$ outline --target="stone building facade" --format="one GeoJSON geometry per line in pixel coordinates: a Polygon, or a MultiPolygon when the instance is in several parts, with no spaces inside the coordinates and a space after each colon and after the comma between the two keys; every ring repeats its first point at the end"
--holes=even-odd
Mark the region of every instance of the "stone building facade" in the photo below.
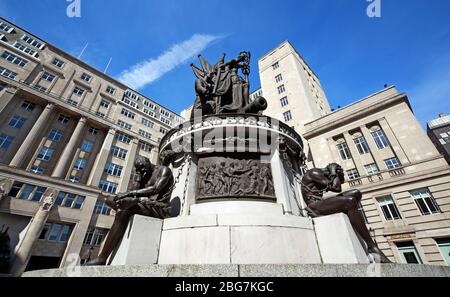
{"type": "Polygon", "coordinates": [[[442,113],[439,118],[429,121],[427,125],[427,133],[430,138],[438,150],[445,158],[450,165],[450,115],[446,115],[442,113]]]}
{"type": "Polygon", "coordinates": [[[45,197],[52,195],[55,203],[46,220],[40,223],[42,231],[38,239],[32,241],[29,261],[25,258],[28,269],[65,266],[73,262],[72,254],[80,254],[83,261],[96,253],[113,221],[113,214],[100,197],[127,190],[131,181],[128,172],[132,172],[135,156],[140,155],[150,158],[153,162],[157,162],[157,148],[162,137],[172,127],[181,123],[182,118],[170,110],[72,56],[4,19],[0,19],[0,181],[3,197],[0,201],[0,225],[5,224],[10,227],[12,253],[21,248],[34,217],[45,197]]]}

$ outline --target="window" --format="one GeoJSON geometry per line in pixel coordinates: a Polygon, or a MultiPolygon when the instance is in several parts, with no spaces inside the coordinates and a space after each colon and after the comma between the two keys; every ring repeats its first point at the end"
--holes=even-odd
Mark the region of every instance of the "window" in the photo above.
{"type": "Polygon", "coordinates": [[[362,135],[361,137],[355,138],[354,141],[355,144],[359,153],[362,155],[364,154],[368,154],[370,151],[370,150],[366,141],[364,137],[362,135]]]}
{"type": "Polygon", "coordinates": [[[119,165],[112,163],[107,163],[104,169],[104,172],[108,174],[113,176],[120,177],[122,173],[123,167],[119,165]]]}
{"type": "Polygon", "coordinates": [[[78,87],[75,87],[73,91],[73,94],[77,96],[82,96],[84,93],[86,91],[78,87]]]}
{"type": "Polygon", "coordinates": [[[3,22],[0,22],[0,29],[8,33],[10,33],[15,29],[11,26],[10,26],[3,22]]]}
{"type": "Polygon", "coordinates": [[[53,141],[59,142],[61,139],[63,135],[61,131],[62,130],[56,129],[52,129],[49,134],[48,136],[48,140],[49,139],[53,141]]]}
{"type": "Polygon", "coordinates": [[[377,145],[378,149],[383,149],[389,146],[389,143],[386,137],[384,132],[381,130],[379,130],[371,133],[376,145],[377,145]]]}
{"type": "Polygon", "coordinates": [[[366,215],[362,205],[360,201],[358,204],[358,210],[361,216],[364,220],[367,225],[368,223],[368,219],[366,215]]]}
{"type": "Polygon", "coordinates": [[[26,184],[24,185],[20,183],[15,184],[17,188],[17,189],[14,194],[10,192],[10,196],[18,198],[23,200],[27,200],[35,202],[40,202],[47,188],[43,187],[39,187],[32,185],[26,184]],[[19,191],[21,193],[18,195],[19,191]]]}
{"type": "Polygon", "coordinates": [[[160,133],[165,134],[169,131],[163,127],[160,127],[160,133]]]}
{"type": "Polygon", "coordinates": [[[155,113],[152,111],[146,108],[143,108],[143,112],[148,115],[152,117],[155,117],[155,113]]]}
{"type": "Polygon", "coordinates": [[[279,68],[279,62],[277,62],[272,65],[273,70],[275,70],[279,68]]]}
{"type": "Polygon", "coordinates": [[[116,91],[116,89],[110,86],[107,86],[106,91],[108,93],[112,95],[114,95],[116,91]]]}
{"type": "Polygon", "coordinates": [[[53,65],[59,68],[62,68],[64,66],[64,62],[63,61],[58,59],[59,58],[54,58],[52,62],[53,65]]]}
{"type": "Polygon", "coordinates": [[[137,106],[135,102],[133,102],[129,99],[125,97],[122,98],[122,102],[123,102],[128,105],[132,107],[136,108],[136,106],[137,106]]]}
{"type": "Polygon", "coordinates": [[[42,49],[44,45],[43,43],[27,35],[24,35],[22,38],[22,40],[26,42],[28,44],[32,45],[32,46],[37,48],[42,49]]]}
{"type": "Polygon", "coordinates": [[[151,134],[148,132],[141,129],[139,129],[139,134],[144,137],[148,139],[151,139],[151,134]]]}
{"type": "Polygon", "coordinates": [[[172,124],[171,120],[165,117],[161,116],[160,117],[161,122],[167,125],[171,126],[172,124]]]}
{"type": "Polygon", "coordinates": [[[132,125],[128,123],[121,120],[118,120],[117,123],[117,125],[124,128],[125,129],[130,130],[132,129],[132,125]]]}
{"type": "Polygon", "coordinates": [[[67,179],[71,182],[74,183],[80,183],[80,181],[81,181],[79,177],[75,176],[71,176],[67,179]]]}
{"type": "Polygon", "coordinates": [[[417,251],[413,242],[411,241],[407,241],[409,242],[399,242],[395,243],[398,249],[402,263],[409,264],[422,264],[422,261],[417,251]]]}
{"type": "Polygon", "coordinates": [[[81,151],[89,153],[92,151],[93,147],[93,143],[87,140],[84,140],[84,141],[81,147],[81,151]]]}
{"type": "Polygon", "coordinates": [[[126,159],[126,158],[128,151],[124,149],[120,148],[116,146],[113,146],[112,149],[112,155],[121,159],[126,159]]]}
{"type": "Polygon", "coordinates": [[[163,116],[168,117],[170,117],[170,112],[166,110],[165,110],[162,108],[160,108],[160,112],[163,116]]]}
{"type": "Polygon", "coordinates": [[[45,240],[48,236],[50,230],[52,226],[52,224],[50,223],[45,223],[44,227],[40,235],[39,239],[45,240]]]}
{"type": "Polygon", "coordinates": [[[399,211],[394,201],[391,196],[387,196],[379,198],[377,200],[386,220],[394,220],[401,219],[401,216],[399,211]]]}
{"type": "Polygon", "coordinates": [[[87,164],[87,160],[82,158],[77,158],[77,159],[74,164],[73,168],[77,170],[83,170],[85,169],[87,164]]]}
{"type": "Polygon", "coordinates": [[[368,175],[371,175],[379,173],[379,169],[377,165],[374,163],[366,165],[365,164],[365,168],[368,175]]]}
{"type": "Polygon", "coordinates": [[[148,127],[153,128],[154,128],[154,124],[153,122],[148,120],[144,118],[141,119],[142,124],[143,124],[148,127]]]}
{"type": "Polygon", "coordinates": [[[83,242],[86,245],[97,246],[101,246],[102,243],[105,238],[108,231],[104,229],[89,227],[86,233],[85,238],[83,242]]]}
{"type": "Polygon", "coordinates": [[[106,115],[104,113],[100,112],[96,112],[96,114],[98,117],[105,118],[106,115]]]}
{"type": "Polygon", "coordinates": [[[440,213],[440,210],[435,200],[428,189],[419,189],[421,190],[410,191],[411,195],[415,201],[423,216],[424,215],[432,215],[430,214],[440,213]]]}
{"type": "Polygon", "coordinates": [[[346,172],[349,180],[354,180],[360,178],[360,176],[358,170],[354,168],[354,169],[347,170],[346,172]]]}
{"type": "Polygon", "coordinates": [[[59,241],[64,242],[66,242],[70,236],[71,230],[71,226],[67,225],[64,225],[60,236],[59,241]]]}
{"type": "Polygon", "coordinates": [[[285,86],[283,85],[279,86],[277,89],[279,94],[281,94],[285,92],[285,86]]]}
{"type": "Polygon", "coordinates": [[[151,151],[153,147],[153,146],[147,143],[143,142],[139,142],[139,146],[141,150],[143,150],[147,152],[151,152],[151,151]]]}
{"type": "Polygon", "coordinates": [[[58,122],[64,125],[68,124],[68,123],[70,119],[70,118],[64,115],[60,114],[58,118],[58,122]]]}
{"type": "Polygon", "coordinates": [[[2,55],[0,56],[4,59],[12,63],[13,64],[17,65],[21,67],[23,67],[29,62],[7,51],[4,51],[2,55]]]}
{"type": "Polygon", "coordinates": [[[279,74],[275,76],[275,80],[277,83],[282,81],[283,79],[282,74],[279,74]]]}
{"type": "Polygon", "coordinates": [[[48,82],[52,82],[54,80],[55,76],[56,75],[51,74],[48,72],[44,72],[42,76],[42,79],[48,81],[48,82]]]}
{"type": "Polygon", "coordinates": [[[14,45],[14,47],[23,52],[33,57],[36,57],[37,53],[36,51],[24,45],[17,41],[16,41],[14,45]]]}
{"type": "Polygon", "coordinates": [[[130,136],[119,132],[116,132],[116,138],[120,141],[125,143],[128,144],[133,140],[133,137],[130,136]]]}
{"type": "Polygon", "coordinates": [[[99,131],[99,129],[94,127],[90,127],[88,130],[88,133],[92,135],[93,136],[94,136],[98,135],[99,131]]]}
{"type": "Polygon", "coordinates": [[[0,68],[0,75],[4,76],[11,79],[15,79],[15,78],[17,75],[18,74],[8,69],[1,67],[0,68]]]}
{"type": "Polygon", "coordinates": [[[9,146],[10,146],[14,139],[14,137],[4,134],[0,134],[0,149],[5,151],[8,150],[9,146]]]}
{"type": "Polygon", "coordinates": [[[395,169],[401,167],[401,164],[399,160],[397,159],[399,158],[390,158],[392,159],[388,159],[384,161],[386,165],[386,167],[390,170],[395,169]]]}
{"type": "Polygon", "coordinates": [[[114,194],[116,193],[118,185],[117,183],[109,182],[111,181],[101,180],[99,186],[99,188],[106,192],[114,194]]]}
{"type": "Polygon", "coordinates": [[[12,187],[8,195],[9,196],[13,197],[17,197],[17,196],[24,184],[20,182],[14,182],[12,187]]]}
{"type": "Polygon", "coordinates": [[[42,232],[40,238],[41,239],[46,239],[50,241],[54,241],[67,242],[70,237],[72,230],[72,226],[63,224],[55,223],[54,224],[48,223],[50,224],[45,227],[44,226],[44,231],[46,231],[46,233],[42,232]]]}
{"type": "Polygon", "coordinates": [[[77,209],[81,209],[84,203],[85,199],[85,197],[80,195],[77,195],[65,192],[59,192],[57,197],[55,200],[55,205],[63,207],[77,209]]]}
{"type": "Polygon", "coordinates": [[[79,105],[78,104],[78,102],[77,101],[72,99],[68,99],[67,101],[70,105],[75,106],[79,105]]]}
{"type": "Polygon", "coordinates": [[[448,238],[436,238],[435,240],[438,245],[442,255],[448,265],[450,266],[450,237],[446,237],[448,238]]]}
{"type": "Polygon", "coordinates": [[[155,109],[155,105],[151,102],[148,100],[144,100],[143,103],[144,105],[152,109],[155,109]]]}
{"type": "Polygon", "coordinates": [[[110,102],[105,100],[102,100],[100,104],[100,107],[105,108],[109,108],[110,102]]]}
{"type": "Polygon", "coordinates": [[[283,115],[285,122],[291,121],[292,119],[291,111],[286,111],[288,112],[284,112],[283,115]]]}
{"type": "Polygon", "coordinates": [[[289,104],[288,99],[287,97],[284,97],[280,99],[281,106],[284,107],[288,105],[289,104]]]}
{"type": "Polygon", "coordinates": [[[36,105],[35,104],[28,101],[24,101],[21,106],[21,108],[29,112],[32,112],[34,109],[36,105]]]}
{"type": "Polygon", "coordinates": [[[50,148],[43,146],[45,147],[42,147],[37,157],[38,160],[47,161],[49,161],[51,158],[54,152],[54,150],[50,148]]]}
{"type": "Polygon", "coordinates": [[[41,92],[45,93],[47,90],[48,89],[40,85],[35,85],[34,88],[35,89],[39,91],[40,92],[41,92]]]}
{"type": "Polygon", "coordinates": [[[34,165],[30,168],[30,172],[40,175],[42,175],[44,173],[44,169],[38,166],[34,166],[34,165]]]}
{"type": "Polygon", "coordinates": [[[63,226],[60,224],[54,224],[51,230],[50,234],[48,238],[49,241],[57,241],[60,235],[63,226]]]}
{"type": "Polygon", "coordinates": [[[344,142],[337,145],[337,148],[341,157],[342,160],[348,160],[352,157],[349,149],[347,145],[348,144],[344,142]]]}
{"type": "Polygon", "coordinates": [[[111,208],[107,206],[105,202],[103,201],[97,201],[95,206],[94,211],[95,214],[110,215],[111,211],[111,208]]]}
{"type": "Polygon", "coordinates": [[[81,80],[88,82],[90,82],[92,78],[92,76],[88,74],[84,73],[83,73],[80,78],[81,78],[81,80]]]}
{"type": "Polygon", "coordinates": [[[19,129],[23,126],[27,119],[19,116],[18,115],[14,115],[9,122],[9,126],[19,129]]]}
{"type": "Polygon", "coordinates": [[[129,118],[134,119],[136,115],[136,114],[128,110],[129,109],[122,108],[121,113],[123,115],[129,118]]]}

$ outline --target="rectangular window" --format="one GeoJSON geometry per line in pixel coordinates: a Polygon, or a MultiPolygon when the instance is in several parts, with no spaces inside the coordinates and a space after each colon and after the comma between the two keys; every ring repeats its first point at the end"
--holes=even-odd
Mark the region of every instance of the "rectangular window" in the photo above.
{"type": "Polygon", "coordinates": [[[132,125],[128,123],[121,120],[118,120],[117,123],[117,125],[125,129],[130,130],[132,129],[132,125]]]}
{"type": "Polygon", "coordinates": [[[355,138],[354,141],[355,144],[359,153],[362,155],[364,154],[368,154],[370,151],[369,147],[364,137],[362,135],[361,137],[355,138]]]}
{"type": "Polygon", "coordinates": [[[77,159],[74,164],[73,168],[77,170],[84,170],[87,164],[87,160],[82,158],[77,158],[77,159]]]}
{"type": "Polygon", "coordinates": [[[121,114],[129,118],[133,119],[135,118],[136,114],[127,109],[123,108],[122,107],[121,114]]]}
{"type": "Polygon", "coordinates": [[[348,160],[352,158],[350,151],[348,147],[347,143],[344,142],[337,145],[337,148],[341,157],[342,160],[348,160]]]}
{"type": "Polygon", "coordinates": [[[371,175],[379,173],[379,169],[377,165],[374,163],[366,165],[365,164],[365,168],[368,175],[371,175]]]}
{"type": "Polygon", "coordinates": [[[140,128],[139,133],[140,135],[148,139],[151,139],[151,135],[152,137],[151,133],[148,132],[141,129],[140,128]]]}
{"type": "Polygon", "coordinates": [[[1,57],[6,60],[13,64],[23,67],[29,62],[7,51],[4,51],[1,57]]]}
{"type": "Polygon", "coordinates": [[[92,76],[86,73],[83,73],[80,78],[81,78],[81,80],[88,82],[90,82],[92,78],[92,76]]]}
{"type": "Polygon", "coordinates": [[[22,40],[26,42],[28,44],[33,45],[31,46],[35,47],[39,49],[42,49],[44,45],[43,43],[27,35],[24,35],[22,38],[22,40]]]}
{"type": "Polygon", "coordinates": [[[81,147],[81,151],[89,153],[92,152],[93,147],[93,143],[87,140],[84,140],[84,141],[81,147]]]}
{"type": "Polygon", "coordinates": [[[38,166],[34,166],[34,165],[30,168],[30,172],[35,173],[33,174],[43,175],[44,171],[44,169],[38,166]]]}
{"type": "Polygon", "coordinates": [[[60,224],[54,224],[51,230],[50,235],[48,238],[49,241],[57,241],[59,237],[62,230],[62,225],[60,224]]]}
{"type": "Polygon", "coordinates": [[[71,176],[67,179],[71,182],[74,183],[80,183],[80,178],[76,176],[71,176]]]}
{"type": "Polygon", "coordinates": [[[58,122],[64,125],[67,125],[70,119],[69,117],[64,115],[60,114],[58,118],[58,122]]]}
{"type": "Polygon", "coordinates": [[[107,230],[96,228],[90,227],[88,229],[83,243],[86,245],[97,246],[101,246],[102,243],[106,236],[107,232],[107,230]]]}
{"type": "Polygon", "coordinates": [[[60,242],[66,242],[70,236],[72,230],[71,226],[67,225],[64,225],[59,239],[60,242]]]}
{"type": "Polygon", "coordinates": [[[385,160],[386,167],[390,170],[395,169],[401,167],[401,164],[398,158],[392,158],[385,160]]]}
{"type": "Polygon", "coordinates": [[[55,75],[51,74],[48,72],[44,72],[42,76],[42,79],[48,81],[48,82],[52,82],[55,78],[55,75]]]}
{"type": "Polygon", "coordinates": [[[148,100],[144,100],[143,102],[145,106],[146,106],[154,110],[155,109],[155,105],[151,102],[148,100]]]}
{"type": "Polygon", "coordinates": [[[399,242],[395,243],[397,247],[400,254],[401,262],[405,264],[422,264],[422,261],[417,251],[413,242],[411,241],[407,241],[409,242],[399,242]]]}
{"type": "Polygon", "coordinates": [[[354,168],[354,169],[347,170],[346,172],[349,180],[354,180],[360,178],[360,176],[358,170],[354,168]]]}
{"type": "Polygon", "coordinates": [[[279,74],[275,76],[275,81],[278,83],[282,81],[283,79],[282,74],[279,74]]]}
{"type": "Polygon", "coordinates": [[[102,100],[100,104],[100,107],[108,109],[106,108],[109,108],[110,102],[105,100],[102,100]]]}
{"type": "Polygon", "coordinates": [[[7,24],[3,22],[0,22],[0,29],[8,33],[10,33],[15,29],[11,26],[10,26],[7,24]]]}
{"type": "Polygon", "coordinates": [[[51,158],[54,152],[54,150],[50,148],[43,146],[45,147],[42,147],[37,157],[38,160],[47,161],[49,161],[51,158]]]}
{"type": "Polygon", "coordinates": [[[153,146],[147,143],[143,142],[140,141],[139,144],[140,149],[145,151],[147,152],[151,152],[151,151],[153,147],[153,146]]]}
{"type": "Polygon", "coordinates": [[[401,216],[399,211],[394,201],[391,196],[387,196],[383,197],[377,198],[377,200],[381,209],[386,220],[394,220],[401,219],[401,216]]]}
{"type": "Polygon", "coordinates": [[[155,113],[152,111],[146,108],[143,108],[143,112],[148,115],[152,117],[155,117],[155,113]]]}
{"type": "Polygon", "coordinates": [[[14,139],[14,137],[4,134],[0,134],[0,149],[5,151],[8,150],[9,146],[10,146],[14,139]]]}
{"type": "Polygon", "coordinates": [[[104,201],[99,201],[99,199],[96,203],[94,210],[94,212],[95,214],[110,215],[111,211],[111,208],[108,207],[104,201]]]}
{"type": "Polygon", "coordinates": [[[118,185],[117,183],[109,182],[111,181],[101,180],[99,186],[99,188],[106,192],[114,194],[116,193],[118,185]]]}
{"type": "Polygon", "coordinates": [[[279,62],[277,62],[272,65],[273,70],[275,70],[279,68],[279,62]]]}
{"type": "Polygon", "coordinates": [[[14,47],[23,52],[33,57],[36,57],[37,53],[38,52],[34,50],[29,47],[24,45],[17,41],[16,41],[14,45],[14,47]]]}
{"type": "Polygon", "coordinates": [[[113,176],[120,177],[122,173],[123,168],[124,167],[113,163],[107,163],[104,169],[104,172],[108,174],[113,176]]]}
{"type": "Polygon", "coordinates": [[[279,94],[281,94],[285,92],[285,86],[283,85],[279,86],[277,89],[279,94]]]}
{"type": "Polygon", "coordinates": [[[16,115],[14,115],[9,122],[9,126],[13,127],[14,128],[19,129],[23,126],[27,119],[23,117],[16,115]]]}
{"type": "Polygon", "coordinates": [[[291,111],[288,111],[283,113],[284,121],[287,122],[291,121],[292,119],[291,111]]]}
{"type": "Polygon", "coordinates": [[[62,68],[64,66],[64,62],[63,61],[58,59],[59,58],[54,58],[52,62],[53,65],[59,68],[62,68]]]}
{"type": "Polygon", "coordinates": [[[116,91],[116,89],[110,86],[107,86],[106,91],[108,93],[111,95],[114,95],[116,91]]]}
{"type": "Polygon", "coordinates": [[[34,88],[35,89],[40,92],[45,93],[47,90],[48,89],[40,85],[35,85],[34,88]]]}
{"type": "Polygon", "coordinates": [[[61,130],[57,129],[52,129],[49,134],[48,136],[48,140],[49,139],[53,141],[59,142],[61,139],[63,135],[61,130]]]}
{"type": "Polygon", "coordinates": [[[24,101],[21,106],[21,108],[29,112],[32,112],[34,109],[36,105],[35,104],[28,101],[24,101]]]}
{"type": "Polygon", "coordinates": [[[128,151],[125,149],[120,148],[116,146],[112,146],[111,152],[112,150],[112,155],[118,158],[122,159],[126,159],[126,158],[128,151]]]}
{"type": "Polygon", "coordinates": [[[165,134],[169,131],[168,130],[162,127],[160,127],[160,133],[165,134]]]}
{"type": "Polygon", "coordinates": [[[128,144],[133,140],[133,137],[130,136],[122,133],[120,132],[116,132],[116,139],[117,139],[122,142],[128,144]]]}
{"type": "Polygon", "coordinates": [[[47,238],[49,234],[50,228],[51,230],[52,224],[50,223],[45,223],[44,227],[40,235],[39,239],[43,240],[47,239],[47,238]]]}
{"type": "Polygon", "coordinates": [[[439,213],[441,212],[435,200],[428,189],[422,189],[418,190],[412,191],[410,193],[418,207],[423,215],[429,215],[439,213]]]}
{"type": "Polygon", "coordinates": [[[171,126],[172,124],[171,120],[163,116],[160,116],[160,121],[165,124],[171,126]]]}
{"type": "Polygon", "coordinates": [[[1,67],[0,68],[0,75],[4,76],[11,79],[15,79],[15,78],[17,75],[18,74],[8,69],[1,67]]]}
{"type": "Polygon", "coordinates": [[[447,264],[448,265],[450,266],[450,237],[445,237],[447,238],[435,238],[435,240],[440,249],[441,253],[447,264]]]}
{"type": "Polygon", "coordinates": [[[142,124],[143,124],[148,127],[150,128],[154,128],[154,124],[153,122],[148,120],[144,118],[141,119],[142,124]]]}
{"type": "Polygon", "coordinates": [[[288,105],[289,104],[288,99],[287,97],[284,97],[280,99],[281,106],[284,107],[288,105]]]}
{"type": "Polygon", "coordinates": [[[82,96],[84,93],[86,91],[78,87],[75,87],[73,91],[73,94],[77,96],[82,96]]]}
{"type": "Polygon", "coordinates": [[[106,115],[104,113],[100,112],[96,112],[96,114],[98,117],[105,118],[106,115]]]}
{"type": "Polygon", "coordinates": [[[376,144],[378,149],[383,149],[387,147],[389,147],[389,143],[385,134],[384,131],[380,130],[376,131],[371,133],[375,143],[376,144]]]}
{"type": "Polygon", "coordinates": [[[94,136],[98,135],[99,131],[99,129],[94,127],[90,127],[88,130],[88,133],[92,135],[93,136],[94,136]]]}

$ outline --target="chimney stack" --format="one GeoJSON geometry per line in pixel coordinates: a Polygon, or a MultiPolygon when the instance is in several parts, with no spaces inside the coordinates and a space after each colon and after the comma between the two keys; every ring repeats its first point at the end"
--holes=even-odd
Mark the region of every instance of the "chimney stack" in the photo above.
{"type": "Polygon", "coordinates": [[[442,112],[439,114],[439,118],[442,118],[446,116],[446,114],[442,112]]]}

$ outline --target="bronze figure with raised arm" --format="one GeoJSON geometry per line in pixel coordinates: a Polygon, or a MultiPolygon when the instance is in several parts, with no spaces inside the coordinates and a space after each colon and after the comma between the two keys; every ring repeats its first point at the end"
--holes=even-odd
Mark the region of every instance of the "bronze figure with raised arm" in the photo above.
{"type": "Polygon", "coordinates": [[[172,171],[167,166],[159,166],[152,164],[148,158],[138,156],[135,161],[135,168],[137,179],[138,189],[119,194],[112,198],[106,200],[106,204],[116,211],[115,219],[106,239],[103,247],[97,259],[91,261],[86,265],[106,265],[108,257],[119,244],[126,230],[130,218],[134,215],[142,215],[162,219],[170,217],[171,211],[170,202],[174,181],[172,171]]]}
{"type": "Polygon", "coordinates": [[[367,244],[368,251],[374,258],[376,262],[383,263],[392,263],[378,247],[371,237],[364,220],[358,209],[362,196],[361,192],[356,189],[344,192],[342,192],[342,185],[345,181],[343,170],[341,166],[333,162],[323,169],[315,168],[306,172],[302,179],[302,186],[301,188],[303,197],[307,206],[306,210],[311,217],[316,217],[329,215],[339,213],[343,213],[347,214],[354,229],[367,244]],[[323,194],[327,192],[341,193],[336,196],[324,199],[323,194]]]}

